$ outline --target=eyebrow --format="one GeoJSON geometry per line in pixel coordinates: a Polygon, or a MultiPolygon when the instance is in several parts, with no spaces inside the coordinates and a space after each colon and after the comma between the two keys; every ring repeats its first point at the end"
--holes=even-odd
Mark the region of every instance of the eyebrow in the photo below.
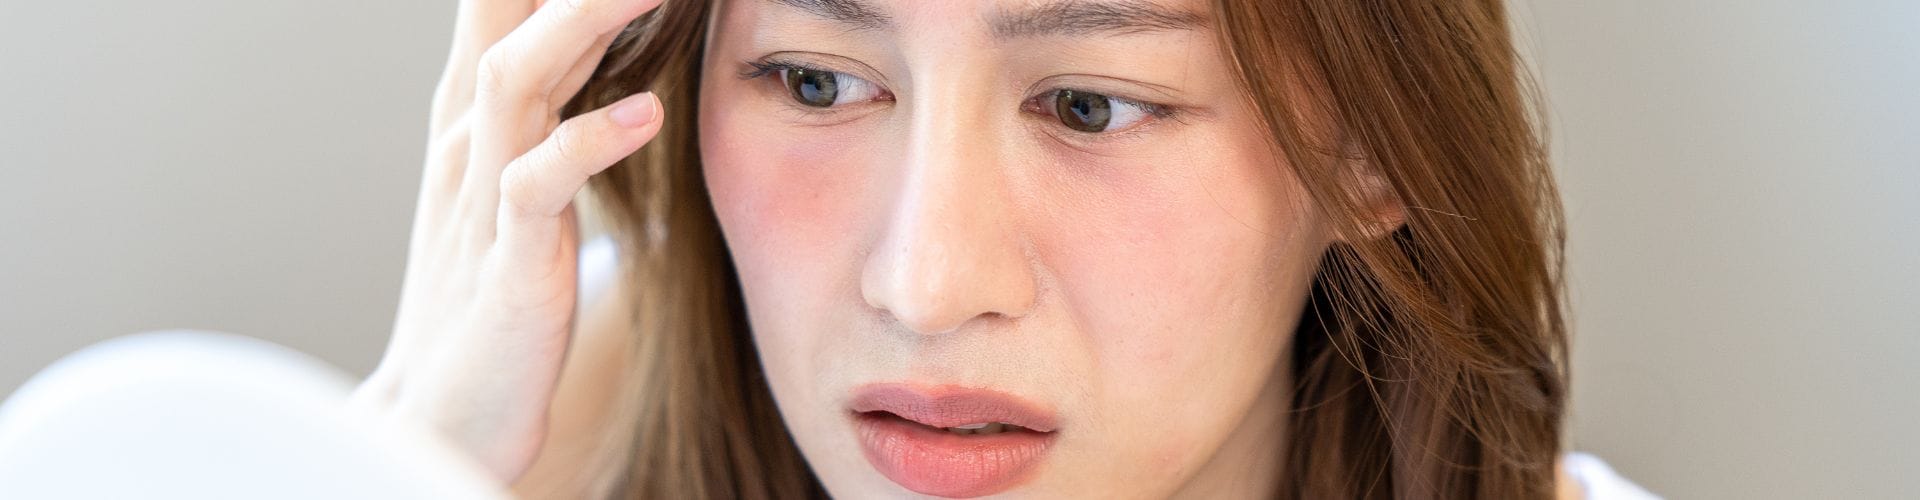
{"type": "MultiPolygon", "coordinates": [[[[997,12],[988,20],[995,36],[1002,39],[1025,37],[1102,35],[1121,35],[1157,31],[1194,30],[1208,25],[1208,18],[1200,14],[1165,7],[1147,0],[1088,1],[1082,0],[1058,0],[1033,7],[997,12]]],[[[889,29],[892,25],[892,18],[862,0],[769,0],[830,20],[846,24],[857,29],[889,29]]]]}
{"type": "Polygon", "coordinates": [[[891,25],[891,18],[859,0],[771,0],[777,3],[786,5],[812,14],[816,16],[846,24],[859,29],[884,29],[891,25]]]}
{"type": "Polygon", "coordinates": [[[1158,31],[1196,30],[1206,24],[1206,17],[1195,13],[1167,8],[1146,0],[1129,0],[1090,2],[1078,0],[1063,0],[1045,4],[1041,6],[997,14],[992,22],[994,33],[1001,38],[1049,36],[1119,35],[1158,31]]]}

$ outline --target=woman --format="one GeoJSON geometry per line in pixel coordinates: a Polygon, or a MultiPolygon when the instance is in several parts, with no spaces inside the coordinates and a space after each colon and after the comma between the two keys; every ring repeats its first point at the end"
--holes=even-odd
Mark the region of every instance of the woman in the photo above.
{"type": "Polygon", "coordinates": [[[1557,470],[1567,385],[1558,203],[1500,1],[1358,2],[1347,0],[1071,0],[939,2],[876,0],[669,0],[576,0],[539,5],[505,0],[462,1],[453,51],[434,103],[431,144],[402,304],[388,355],[357,396],[370,409],[429,423],[525,494],[562,497],[749,498],[936,496],[1282,498],[1536,498],[1579,493],[1557,470]],[[606,290],[579,292],[574,194],[590,183],[617,244],[620,276],[606,290]]]}

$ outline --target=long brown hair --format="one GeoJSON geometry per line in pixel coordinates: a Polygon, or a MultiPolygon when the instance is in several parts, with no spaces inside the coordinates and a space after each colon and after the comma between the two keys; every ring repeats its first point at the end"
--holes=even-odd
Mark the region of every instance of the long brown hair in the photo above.
{"type": "MultiPolygon", "coordinates": [[[[1372,216],[1354,188],[1356,162],[1383,181],[1404,210],[1404,224],[1385,236],[1335,244],[1325,253],[1292,348],[1295,386],[1280,474],[1285,498],[1540,498],[1552,496],[1567,382],[1559,207],[1527,78],[1513,45],[1502,0],[1384,1],[1332,0],[1214,0],[1215,22],[1235,74],[1279,150],[1341,232],[1361,235],[1372,216]]],[[[643,150],[592,180],[592,191],[620,243],[634,301],[635,347],[617,407],[634,426],[611,447],[615,495],[636,498],[825,498],[776,411],[750,336],[738,284],[704,188],[694,118],[709,2],[673,0],[631,25],[563,115],[572,116],[647,89],[669,104],[662,134],[643,150]]]]}

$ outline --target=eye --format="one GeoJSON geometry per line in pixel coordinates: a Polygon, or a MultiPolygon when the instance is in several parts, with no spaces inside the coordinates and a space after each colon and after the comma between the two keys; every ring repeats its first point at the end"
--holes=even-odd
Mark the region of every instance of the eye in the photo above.
{"type": "Polygon", "coordinates": [[[835,101],[839,93],[838,79],[834,73],[800,69],[782,70],[782,79],[791,96],[800,103],[815,107],[830,107],[835,101]]]}
{"type": "Polygon", "coordinates": [[[877,100],[885,96],[877,86],[865,80],[848,74],[792,65],[780,65],[769,69],[777,72],[789,97],[799,104],[816,108],[827,108],[840,104],[877,100]]]}
{"type": "Polygon", "coordinates": [[[1149,117],[1161,114],[1161,110],[1158,106],[1091,92],[1062,89],[1040,97],[1052,102],[1038,102],[1036,107],[1053,116],[1062,124],[1076,131],[1091,133],[1100,133],[1130,128],[1149,117]]]}

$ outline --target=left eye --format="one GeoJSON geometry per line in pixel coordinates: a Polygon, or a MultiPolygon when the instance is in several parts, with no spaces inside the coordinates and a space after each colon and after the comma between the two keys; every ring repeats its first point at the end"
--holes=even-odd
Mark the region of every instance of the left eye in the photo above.
{"type": "Polygon", "coordinates": [[[1079,132],[1098,133],[1126,129],[1157,113],[1157,106],[1091,92],[1062,89],[1040,97],[1034,106],[1044,113],[1051,115],[1064,125],[1079,132]]]}
{"type": "Polygon", "coordinates": [[[818,108],[827,108],[838,104],[867,101],[879,98],[881,94],[877,86],[860,78],[843,73],[804,68],[791,67],[779,69],[779,75],[790,97],[800,104],[818,108]]]}

